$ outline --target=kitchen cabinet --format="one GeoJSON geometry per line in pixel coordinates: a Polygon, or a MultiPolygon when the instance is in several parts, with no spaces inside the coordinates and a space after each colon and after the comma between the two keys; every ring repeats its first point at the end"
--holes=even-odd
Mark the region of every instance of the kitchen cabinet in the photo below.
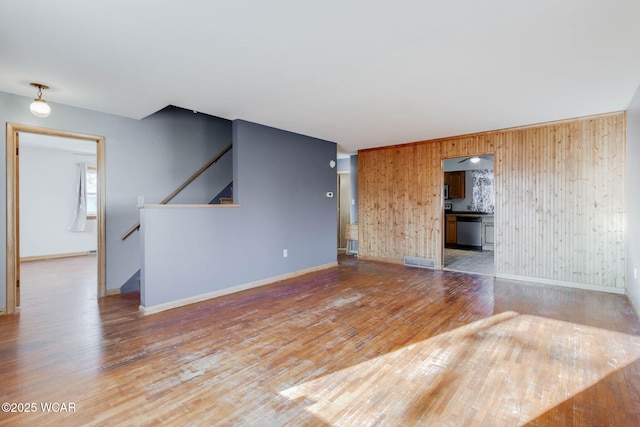
{"type": "Polygon", "coordinates": [[[445,245],[451,244],[455,246],[457,239],[457,217],[453,215],[447,215],[445,223],[445,245]]]}
{"type": "Polygon", "coordinates": [[[465,171],[458,171],[454,172],[444,172],[444,184],[449,186],[449,199],[460,198],[465,198],[465,171]]]}

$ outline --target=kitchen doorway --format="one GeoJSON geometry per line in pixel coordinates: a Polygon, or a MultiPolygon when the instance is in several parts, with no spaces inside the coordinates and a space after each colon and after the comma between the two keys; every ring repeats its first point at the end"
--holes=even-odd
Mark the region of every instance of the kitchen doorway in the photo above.
{"type": "MultiPolygon", "coordinates": [[[[7,273],[6,280],[7,314],[15,313],[16,309],[20,306],[20,261],[21,255],[20,184],[21,180],[20,171],[20,143],[21,137],[28,138],[35,137],[45,141],[49,138],[64,139],[69,144],[78,143],[78,147],[89,142],[93,145],[95,156],[95,175],[96,179],[95,206],[96,247],[95,254],[97,265],[96,289],[98,298],[104,296],[106,292],[105,220],[104,178],[105,174],[104,163],[104,141],[103,137],[11,123],[7,123],[7,201],[6,205],[7,225],[7,273]]],[[[40,215],[47,215],[47,211],[44,207],[40,215]]]]}
{"type": "Polygon", "coordinates": [[[444,197],[443,246],[443,269],[445,270],[494,276],[494,235],[495,195],[494,158],[493,154],[477,155],[443,160],[444,182],[445,188],[443,192],[444,197]]]}

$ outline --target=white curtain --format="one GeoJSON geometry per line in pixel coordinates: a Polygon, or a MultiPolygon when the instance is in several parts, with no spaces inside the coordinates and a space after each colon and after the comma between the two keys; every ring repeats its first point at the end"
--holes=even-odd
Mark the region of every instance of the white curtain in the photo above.
{"type": "Polygon", "coordinates": [[[87,213],[87,208],[86,203],[87,195],[86,182],[87,164],[83,162],[79,166],[78,176],[76,180],[75,193],[73,211],[74,218],[72,223],[69,225],[68,229],[73,232],[83,232],[85,229],[87,213]]]}
{"type": "Polygon", "coordinates": [[[494,213],[495,194],[494,177],[494,171],[485,169],[486,170],[472,170],[472,177],[473,185],[472,204],[468,207],[473,211],[487,213],[494,213]]]}

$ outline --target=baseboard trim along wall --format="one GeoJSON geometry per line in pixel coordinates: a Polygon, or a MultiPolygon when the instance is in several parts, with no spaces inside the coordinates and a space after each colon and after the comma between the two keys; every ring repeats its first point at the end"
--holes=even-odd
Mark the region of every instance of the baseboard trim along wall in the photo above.
{"type": "MultiPolygon", "coordinates": [[[[495,274],[495,278],[542,284],[587,290],[611,293],[623,295],[625,294],[625,288],[601,286],[565,281],[547,279],[532,277],[514,275],[504,274],[495,274]]],[[[388,259],[366,256],[358,256],[359,259],[370,261],[390,263],[403,265],[403,260],[388,259]]],[[[443,266],[437,266],[432,269],[435,270],[443,270],[443,266]]],[[[640,320],[640,315],[637,310],[636,312],[640,320]]],[[[468,274],[479,274],[477,273],[469,272],[468,274]]],[[[460,271],[458,271],[464,273],[466,272],[460,271]]]]}
{"type": "Polygon", "coordinates": [[[543,284],[587,290],[611,293],[623,295],[626,293],[624,288],[611,287],[592,285],[573,282],[553,280],[533,277],[503,274],[496,274],[495,277],[497,278],[520,281],[524,281],[534,283],[543,284]]]}
{"type": "Polygon", "coordinates": [[[121,292],[120,288],[116,288],[112,289],[107,289],[105,295],[106,296],[118,295],[122,293],[121,292]]]}
{"type": "Polygon", "coordinates": [[[335,267],[338,265],[337,261],[290,273],[240,285],[200,295],[153,306],[148,307],[140,306],[139,311],[144,315],[154,314],[159,312],[188,305],[241,291],[266,285],[283,280],[289,279],[313,272],[335,267]]]}
{"type": "Polygon", "coordinates": [[[405,264],[403,259],[392,259],[375,257],[358,255],[357,258],[363,260],[371,261],[388,263],[401,265],[405,264]]]}

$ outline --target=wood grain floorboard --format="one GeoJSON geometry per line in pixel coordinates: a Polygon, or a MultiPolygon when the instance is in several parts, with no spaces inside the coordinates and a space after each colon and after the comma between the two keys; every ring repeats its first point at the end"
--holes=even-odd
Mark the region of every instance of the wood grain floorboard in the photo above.
{"type": "Polygon", "coordinates": [[[96,299],[95,265],[88,256],[75,259],[31,262],[23,266],[23,307],[14,315],[0,317],[0,401],[37,404],[38,411],[30,413],[0,412],[0,425],[233,425],[250,426],[405,425],[544,426],[571,425],[640,425],[640,325],[624,296],[499,280],[485,276],[419,269],[342,257],[338,267],[149,316],[138,314],[139,294],[128,294],[96,299]],[[45,413],[38,406],[43,402],[73,402],[75,413],[45,413]]]}

